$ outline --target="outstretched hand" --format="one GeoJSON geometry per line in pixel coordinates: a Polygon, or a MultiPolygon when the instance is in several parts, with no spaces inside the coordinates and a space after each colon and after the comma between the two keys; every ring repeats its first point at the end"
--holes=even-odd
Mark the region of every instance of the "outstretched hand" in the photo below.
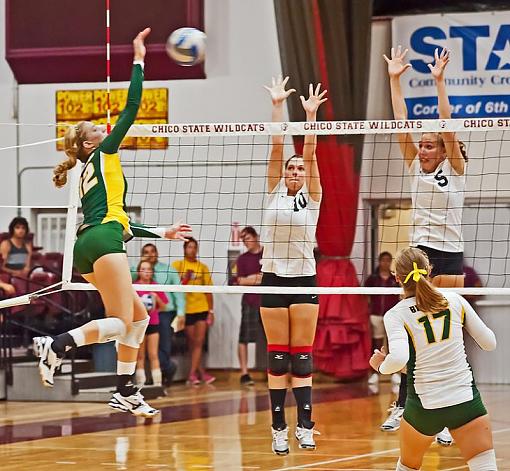
{"type": "Polygon", "coordinates": [[[391,78],[399,78],[407,69],[411,68],[411,64],[403,62],[408,51],[408,48],[403,51],[400,44],[395,52],[395,48],[391,48],[391,59],[384,54],[383,57],[388,65],[388,73],[391,78]]]}
{"type": "Polygon", "coordinates": [[[192,230],[191,225],[178,223],[172,226],[165,231],[165,239],[181,240],[186,241],[190,235],[192,230]]]}
{"type": "Polygon", "coordinates": [[[387,355],[387,353],[385,348],[384,346],[380,349],[382,350],[375,349],[373,354],[369,361],[370,366],[379,373],[379,368],[382,363],[387,355]]]}
{"type": "Polygon", "coordinates": [[[316,113],[321,104],[328,100],[324,97],[328,90],[323,91],[319,94],[321,83],[318,83],[314,91],[313,84],[309,84],[309,98],[305,100],[304,96],[300,96],[301,101],[303,108],[306,112],[307,116],[316,113]]]}
{"type": "Polygon", "coordinates": [[[145,57],[146,53],[146,48],[144,42],[147,37],[151,32],[151,28],[147,27],[143,31],[139,32],[137,36],[133,39],[134,60],[143,61],[145,57]]]}
{"type": "Polygon", "coordinates": [[[438,48],[436,48],[434,54],[434,58],[435,60],[434,64],[428,64],[429,70],[430,68],[431,73],[435,80],[439,80],[443,79],[446,66],[449,62],[450,58],[450,52],[444,47],[439,55],[438,48]]]}
{"type": "Polygon", "coordinates": [[[267,86],[263,87],[270,93],[273,105],[278,105],[283,103],[290,95],[296,91],[295,89],[284,90],[289,78],[288,76],[283,79],[281,74],[276,78],[272,77],[272,83],[271,87],[267,86]]]}

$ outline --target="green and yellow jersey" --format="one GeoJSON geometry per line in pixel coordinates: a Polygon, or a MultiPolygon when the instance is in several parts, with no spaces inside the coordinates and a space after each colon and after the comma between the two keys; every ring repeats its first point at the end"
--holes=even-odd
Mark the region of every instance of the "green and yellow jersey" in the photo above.
{"type": "Polygon", "coordinates": [[[136,117],[142,96],[143,68],[141,64],[137,63],[133,67],[126,105],[111,133],[103,141],[98,148],[93,151],[82,169],[79,185],[79,190],[84,220],[78,231],[79,234],[85,228],[115,221],[119,222],[124,230],[124,239],[128,240],[134,236],[149,237],[162,237],[162,230],[154,231],[152,227],[131,223],[127,214],[125,201],[127,189],[127,182],[124,176],[118,151],[122,141],[136,117]]]}

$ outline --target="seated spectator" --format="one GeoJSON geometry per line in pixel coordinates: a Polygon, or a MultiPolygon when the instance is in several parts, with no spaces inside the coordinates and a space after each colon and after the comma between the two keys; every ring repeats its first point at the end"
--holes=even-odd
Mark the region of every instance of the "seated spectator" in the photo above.
{"type": "MultiPolygon", "coordinates": [[[[372,350],[381,349],[384,343],[385,335],[385,331],[383,317],[385,313],[399,302],[399,295],[369,295],[369,304],[370,322],[372,330],[372,350]]],[[[391,253],[385,251],[381,253],[378,258],[378,266],[373,274],[368,277],[364,284],[367,287],[400,287],[391,271],[392,257],[391,253]]],[[[369,384],[377,384],[379,380],[378,374],[374,372],[369,379],[369,384]]],[[[391,382],[398,382],[398,375],[394,375],[391,382]]]]}
{"type": "MultiPolygon", "coordinates": [[[[163,386],[170,386],[177,367],[171,360],[172,330],[171,326],[174,319],[177,315],[177,330],[183,330],[185,326],[185,293],[179,292],[167,292],[168,304],[159,313],[159,358],[163,379],[163,386]]],[[[148,243],[141,248],[141,260],[151,262],[154,272],[154,280],[157,284],[166,285],[180,285],[180,276],[174,268],[162,262],[158,261],[158,251],[156,245],[148,243]]],[[[131,269],[133,281],[137,280],[138,274],[136,267],[131,269]]]]}
{"type": "Polygon", "coordinates": [[[9,239],[4,240],[0,245],[0,251],[3,260],[2,271],[18,277],[27,277],[31,267],[32,243],[27,240],[29,229],[28,223],[26,219],[22,217],[15,217],[9,225],[9,239]]]}
{"type": "MultiPolygon", "coordinates": [[[[140,347],[138,353],[136,371],[135,376],[137,385],[142,388],[146,381],[145,368],[145,362],[146,352],[148,354],[152,377],[154,386],[162,386],[162,375],[158,356],[159,336],[159,311],[166,308],[168,301],[166,293],[136,290],[148,312],[149,316],[149,324],[146,331],[145,338],[140,347]]],[[[157,284],[153,279],[154,273],[152,264],[148,261],[141,260],[138,265],[138,277],[134,284],[157,284]]]]}
{"type": "MultiPolygon", "coordinates": [[[[205,342],[208,326],[214,322],[213,297],[211,293],[188,292],[186,295],[186,312],[185,329],[189,350],[191,354],[191,365],[187,384],[196,385],[200,384],[200,378],[204,383],[209,384],[215,381],[215,377],[207,373],[201,365],[202,357],[202,352],[205,342]]],[[[172,264],[179,274],[182,285],[212,285],[212,279],[208,267],[198,260],[198,243],[194,238],[190,237],[184,244],[184,259],[176,261],[172,264]]]]}
{"type": "MultiPolygon", "coordinates": [[[[241,371],[241,376],[240,381],[241,385],[253,385],[254,383],[248,371],[248,343],[256,343],[261,326],[260,309],[261,295],[252,293],[245,293],[242,298],[241,305],[241,322],[239,334],[239,339],[238,354],[241,371]]],[[[241,232],[241,239],[248,250],[239,256],[236,263],[237,269],[237,276],[232,283],[244,286],[256,285],[260,285],[262,276],[261,269],[261,260],[263,249],[259,241],[259,235],[253,227],[247,226],[241,232]]]]}

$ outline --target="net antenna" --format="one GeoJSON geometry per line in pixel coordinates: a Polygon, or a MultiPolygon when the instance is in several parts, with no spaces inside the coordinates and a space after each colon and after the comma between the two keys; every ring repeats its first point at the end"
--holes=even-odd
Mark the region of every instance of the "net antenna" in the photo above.
{"type": "Polygon", "coordinates": [[[110,74],[111,70],[110,67],[111,63],[110,58],[111,47],[110,34],[110,0],[106,0],[106,85],[106,110],[107,120],[106,125],[107,133],[110,134],[111,130],[111,119],[110,96],[110,74]]]}

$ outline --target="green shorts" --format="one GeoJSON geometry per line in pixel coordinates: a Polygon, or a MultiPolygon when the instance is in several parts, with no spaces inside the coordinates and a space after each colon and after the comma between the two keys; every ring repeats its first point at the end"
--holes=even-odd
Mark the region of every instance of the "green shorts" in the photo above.
{"type": "Polygon", "coordinates": [[[85,229],[79,234],[74,246],[73,256],[74,260],[74,265],[81,274],[88,274],[93,272],[93,263],[104,255],[112,253],[126,253],[125,245],[123,239],[123,228],[121,224],[115,221],[112,221],[107,223],[89,227],[85,229]]]}
{"type": "Polygon", "coordinates": [[[473,385],[473,399],[469,401],[452,406],[435,409],[424,409],[419,399],[407,396],[404,414],[404,419],[414,428],[419,432],[428,436],[433,436],[440,432],[446,427],[453,430],[466,424],[479,417],[486,415],[487,411],[481,399],[478,389],[473,385]]]}

